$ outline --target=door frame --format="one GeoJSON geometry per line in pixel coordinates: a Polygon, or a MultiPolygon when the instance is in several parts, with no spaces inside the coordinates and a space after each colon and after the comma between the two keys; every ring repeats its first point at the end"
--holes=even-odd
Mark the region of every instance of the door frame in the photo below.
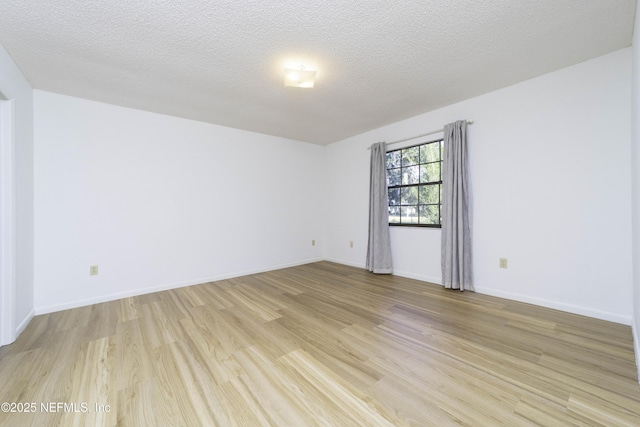
{"type": "Polygon", "coordinates": [[[15,178],[15,110],[14,101],[0,91],[0,346],[9,344],[15,340],[15,288],[16,284],[15,269],[16,241],[16,220],[15,213],[16,201],[15,178]]]}

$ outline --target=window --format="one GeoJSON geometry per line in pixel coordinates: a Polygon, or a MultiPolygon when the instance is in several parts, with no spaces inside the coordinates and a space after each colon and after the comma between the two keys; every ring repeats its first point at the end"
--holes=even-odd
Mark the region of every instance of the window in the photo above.
{"type": "Polygon", "coordinates": [[[389,224],[396,226],[410,226],[441,227],[441,207],[443,139],[386,152],[386,163],[387,175],[389,224]]]}

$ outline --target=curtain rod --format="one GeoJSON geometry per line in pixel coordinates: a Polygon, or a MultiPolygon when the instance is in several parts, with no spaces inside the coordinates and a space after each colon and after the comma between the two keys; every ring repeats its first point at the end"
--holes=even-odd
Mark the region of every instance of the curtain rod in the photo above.
{"type": "MultiPolygon", "coordinates": [[[[407,141],[438,133],[444,131],[444,127],[443,129],[436,130],[422,134],[411,137],[406,138],[390,142],[386,144],[387,146],[407,141]]],[[[473,120],[466,120],[467,125],[468,124],[473,124],[473,120]]],[[[366,149],[370,150],[370,146],[366,149]]]]}

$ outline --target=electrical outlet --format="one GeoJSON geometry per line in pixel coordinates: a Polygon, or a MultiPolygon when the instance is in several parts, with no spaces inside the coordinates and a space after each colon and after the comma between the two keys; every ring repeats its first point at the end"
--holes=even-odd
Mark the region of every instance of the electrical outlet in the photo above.
{"type": "Polygon", "coordinates": [[[507,258],[500,258],[499,261],[499,267],[505,269],[506,269],[508,264],[507,263],[507,258]]]}
{"type": "Polygon", "coordinates": [[[352,248],[354,247],[354,242],[352,241],[351,240],[349,245],[351,249],[352,248]]]}
{"type": "Polygon", "coordinates": [[[98,265],[91,265],[90,268],[90,276],[93,276],[98,275],[98,265]]]}
{"type": "Polygon", "coordinates": [[[314,246],[315,246],[316,242],[317,241],[313,240],[312,241],[311,245],[314,246]]]}

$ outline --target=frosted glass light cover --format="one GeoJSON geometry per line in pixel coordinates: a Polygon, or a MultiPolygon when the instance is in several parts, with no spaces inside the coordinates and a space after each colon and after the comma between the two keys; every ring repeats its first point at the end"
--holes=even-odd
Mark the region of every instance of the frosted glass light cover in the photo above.
{"type": "Polygon", "coordinates": [[[314,70],[299,69],[285,68],[285,74],[284,85],[289,87],[312,88],[314,87],[316,71],[314,70]]]}

